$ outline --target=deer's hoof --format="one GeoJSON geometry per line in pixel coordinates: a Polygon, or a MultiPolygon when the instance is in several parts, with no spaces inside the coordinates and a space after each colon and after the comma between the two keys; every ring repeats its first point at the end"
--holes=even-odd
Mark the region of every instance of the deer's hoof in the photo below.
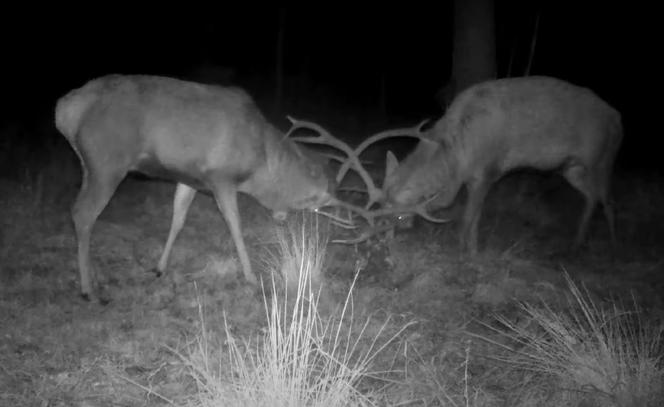
{"type": "Polygon", "coordinates": [[[81,297],[84,301],[98,304],[104,306],[108,305],[111,302],[109,298],[102,296],[98,296],[92,293],[85,293],[81,292],[81,297]]]}

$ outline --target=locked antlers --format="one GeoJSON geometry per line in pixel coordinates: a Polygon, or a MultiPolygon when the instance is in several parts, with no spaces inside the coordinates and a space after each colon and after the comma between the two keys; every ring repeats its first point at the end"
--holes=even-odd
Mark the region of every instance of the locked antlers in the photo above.
{"type": "MultiPolygon", "coordinates": [[[[375,220],[380,217],[401,214],[416,214],[431,222],[440,223],[448,222],[448,219],[435,218],[427,212],[426,207],[436,196],[435,195],[416,205],[405,207],[394,207],[374,209],[369,209],[376,203],[384,201],[384,191],[377,187],[367,170],[363,167],[359,158],[360,154],[373,144],[382,140],[395,137],[411,137],[421,139],[425,138],[423,128],[429,120],[425,120],[414,126],[402,128],[390,129],[372,135],[353,149],[348,144],[337,138],[319,124],[287,116],[292,125],[284,137],[290,137],[297,129],[306,129],[315,132],[317,136],[307,136],[291,137],[292,140],[303,143],[324,145],[332,147],[346,153],[347,159],[339,159],[342,163],[336,175],[335,182],[340,183],[350,169],[357,172],[366,186],[366,192],[368,196],[366,204],[362,207],[336,199],[332,202],[331,206],[344,209],[365,219],[369,227],[357,237],[344,240],[334,240],[333,243],[340,243],[353,244],[362,242],[377,234],[392,229],[392,225],[377,227],[375,220]]],[[[350,229],[355,227],[351,214],[346,218],[339,215],[319,210],[318,213],[329,218],[337,225],[343,228],[350,229]]]]}

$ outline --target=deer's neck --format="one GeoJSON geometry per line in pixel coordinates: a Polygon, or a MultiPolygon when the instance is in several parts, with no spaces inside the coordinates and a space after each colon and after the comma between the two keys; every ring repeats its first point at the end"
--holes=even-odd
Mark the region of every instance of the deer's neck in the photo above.
{"type": "Polygon", "coordinates": [[[440,186],[439,192],[434,204],[438,207],[448,207],[453,203],[460,189],[464,182],[463,176],[464,172],[463,160],[456,148],[448,147],[440,150],[436,161],[440,164],[435,167],[439,172],[436,176],[436,179],[443,180],[443,185],[440,186]]]}
{"type": "Polygon", "coordinates": [[[278,141],[271,139],[267,139],[265,146],[265,160],[254,172],[250,178],[239,186],[239,190],[253,196],[264,206],[275,211],[287,211],[292,197],[290,183],[294,182],[289,177],[293,170],[292,166],[297,162],[295,157],[291,157],[291,152],[280,145],[278,141]]]}

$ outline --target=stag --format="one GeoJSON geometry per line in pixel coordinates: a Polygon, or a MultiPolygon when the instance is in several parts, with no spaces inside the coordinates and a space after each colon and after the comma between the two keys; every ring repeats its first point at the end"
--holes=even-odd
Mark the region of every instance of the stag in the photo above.
{"type": "MultiPolygon", "coordinates": [[[[290,208],[315,210],[338,202],[332,195],[333,182],[328,179],[320,159],[278,130],[265,119],[250,96],[239,88],[212,86],[163,77],[110,75],[93,80],[58,99],[54,122],[78,156],[82,167],[82,185],[71,211],[78,243],[78,264],[82,296],[87,299],[95,299],[96,276],[91,265],[89,250],[93,225],[126,175],[133,171],[176,182],[171,226],[166,243],[156,269],[158,276],[165,271],[173,244],[184,223],[189,208],[198,189],[211,192],[228,226],[237,251],[245,280],[253,284],[257,282],[242,235],[237,199],[237,192],[249,194],[264,206],[274,211],[275,218],[282,219],[290,208]]],[[[352,153],[344,143],[327,134],[299,139],[304,142],[330,143],[352,153]]],[[[297,121],[297,126],[315,128],[313,123],[297,121]]]]}
{"type": "MultiPolygon", "coordinates": [[[[621,143],[622,129],[620,114],[590,90],[557,79],[546,77],[523,77],[488,81],[473,86],[459,94],[451,104],[445,115],[426,131],[420,126],[402,131],[402,135],[416,137],[420,140],[414,151],[399,164],[391,152],[387,153],[386,172],[381,195],[386,207],[407,214],[409,207],[434,199],[441,208],[452,204],[463,185],[467,191],[467,200],[463,216],[460,238],[463,245],[472,255],[477,253],[478,225],[484,200],[492,184],[508,172],[521,168],[531,168],[548,171],[557,170],[585,197],[585,204],[574,242],[576,248],[585,241],[589,220],[598,203],[602,204],[609,228],[612,244],[616,241],[613,213],[610,198],[610,183],[613,164],[621,143]]],[[[390,132],[389,137],[400,132],[390,132]]]]}

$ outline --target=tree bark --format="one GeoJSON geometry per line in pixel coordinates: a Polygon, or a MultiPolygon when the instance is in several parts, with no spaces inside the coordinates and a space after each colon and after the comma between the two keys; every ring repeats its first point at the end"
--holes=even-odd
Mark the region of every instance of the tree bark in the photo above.
{"type": "Polygon", "coordinates": [[[457,94],[473,84],[496,77],[496,68],[495,26],[494,15],[494,0],[454,0],[454,28],[452,73],[449,83],[441,90],[440,101],[446,107],[457,94]]]}
{"type": "Polygon", "coordinates": [[[275,89],[273,106],[274,114],[280,115],[283,105],[284,72],[284,40],[286,20],[286,9],[282,8],[279,12],[278,30],[277,37],[275,61],[275,89]]]}

